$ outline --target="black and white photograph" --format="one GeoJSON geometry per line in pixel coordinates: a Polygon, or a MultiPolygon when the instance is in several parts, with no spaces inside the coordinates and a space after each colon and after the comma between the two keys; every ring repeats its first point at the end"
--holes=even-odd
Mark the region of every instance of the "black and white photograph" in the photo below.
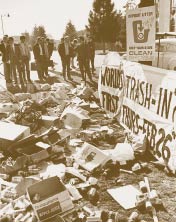
{"type": "Polygon", "coordinates": [[[0,0],[0,222],[176,222],[176,0],[0,0]]]}

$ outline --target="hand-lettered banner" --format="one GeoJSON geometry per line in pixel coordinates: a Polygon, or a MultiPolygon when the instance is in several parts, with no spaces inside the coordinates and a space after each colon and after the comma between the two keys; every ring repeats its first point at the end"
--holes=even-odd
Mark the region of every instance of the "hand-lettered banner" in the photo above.
{"type": "Polygon", "coordinates": [[[99,76],[99,83],[98,87],[100,100],[102,108],[112,117],[118,117],[119,121],[133,133],[136,135],[145,134],[148,140],[151,149],[157,158],[160,158],[170,165],[171,167],[176,169],[176,72],[143,65],[137,63],[125,61],[119,62],[116,66],[112,66],[106,57],[107,64],[102,65],[99,76]]]}

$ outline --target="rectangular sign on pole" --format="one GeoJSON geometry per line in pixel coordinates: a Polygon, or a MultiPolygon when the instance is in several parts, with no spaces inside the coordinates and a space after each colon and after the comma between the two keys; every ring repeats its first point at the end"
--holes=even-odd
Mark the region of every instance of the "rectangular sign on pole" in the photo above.
{"type": "Polygon", "coordinates": [[[127,56],[128,60],[133,61],[152,61],[154,52],[155,52],[155,41],[156,23],[155,6],[151,6],[149,7],[139,8],[132,10],[127,11],[126,18],[127,41],[127,56]]]}

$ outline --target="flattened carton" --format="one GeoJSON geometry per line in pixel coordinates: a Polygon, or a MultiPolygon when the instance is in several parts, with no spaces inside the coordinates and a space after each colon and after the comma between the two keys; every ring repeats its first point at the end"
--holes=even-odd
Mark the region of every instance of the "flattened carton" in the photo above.
{"type": "Polygon", "coordinates": [[[35,213],[39,221],[44,221],[57,215],[73,208],[74,206],[68,191],[64,185],[60,180],[59,178],[55,176],[56,177],[51,177],[42,181],[36,183],[27,188],[27,192],[33,207],[35,213]],[[36,195],[40,198],[36,201],[35,197],[36,195]]]}
{"type": "Polygon", "coordinates": [[[90,144],[85,142],[82,147],[82,149],[75,154],[75,161],[82,167],[88,171],[91,172],[97,167],[102,166],[109,160],[112,159],[109,156],[109,155],[104,154],[101,150],[90,144]]]}

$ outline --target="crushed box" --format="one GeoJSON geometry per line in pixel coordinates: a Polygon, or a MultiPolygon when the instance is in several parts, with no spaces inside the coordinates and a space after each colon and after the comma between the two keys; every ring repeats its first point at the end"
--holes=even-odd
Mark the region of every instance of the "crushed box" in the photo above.
{"type": "Polygon", "coordinates": [[[0,122],[0,149],[4,149],[6,148],[14,142],[24,138],[30,135],[30,128],[26,126],[18,125],[13,123],[9,123],[1,121],[0,122]]]}
{"type": "Polygon", "coordinates": [[[44,221],[57,215],[73,208],[74,206],[68,191],[58,177],[54,176],[56,177],[51,177],[42,181],[36,183],[27,188],[27,193],[31,202],[33,208],[36,215],[39,220],[40,221],[44,221]],[[36,202],[35,203],[34,198],[36,194],[40,197],[38,201],[36,202]]]}

